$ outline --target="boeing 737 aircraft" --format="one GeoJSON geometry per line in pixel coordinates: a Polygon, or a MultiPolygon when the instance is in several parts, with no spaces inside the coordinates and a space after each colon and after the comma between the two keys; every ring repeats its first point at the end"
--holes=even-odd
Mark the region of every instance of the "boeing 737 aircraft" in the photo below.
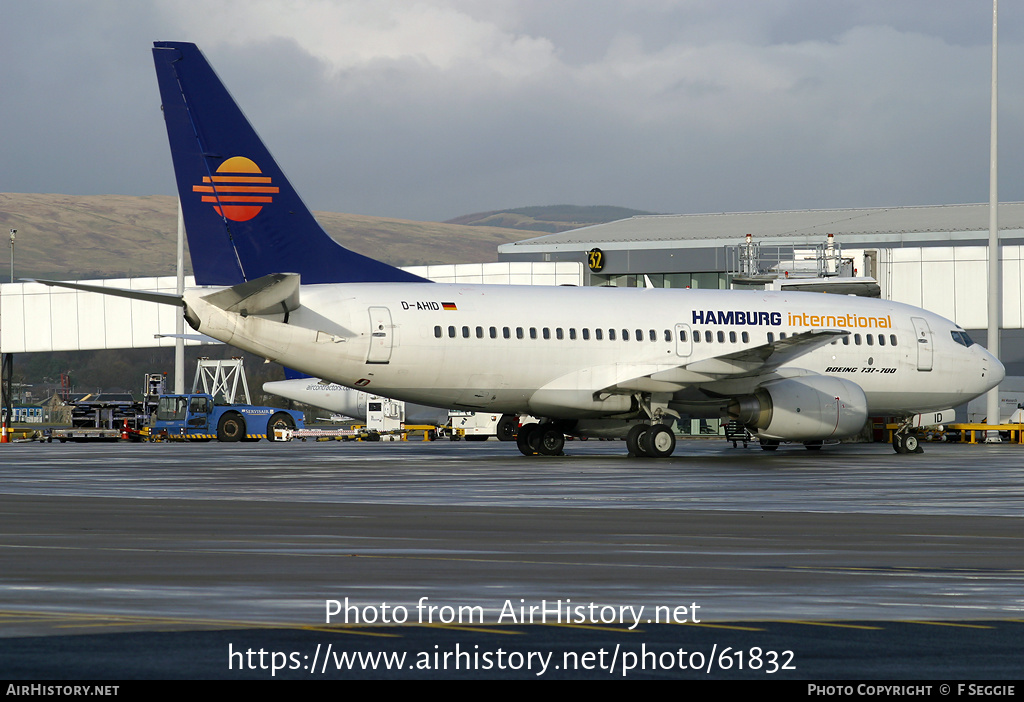
{"type": "Polygon", "coordinates": [[[565,436],[624,438],[632,456],[665,457],[673,453],[676,439],[668,426],[674,417],[728,417],[742,422],[769,449],[786,440],[820,448],[822,441],[857,435],[871,415],[907,417],[893,444],[898,453],[920,450],[909,428],[914,414],[951,408],[989,390],[1004,377],[1003,365],[953,322],[919,308],[880,299],[789,292],[435,284],[339,246],[321,229],[197,47],[190,43],[156,42],[154,57],[179,193],[198,287],[179,297],[122,291],[124,295],[182,305],[187,322],[197,331],[302,372],[352,388],[429,406],[529,415],[543,419],[520,428],[518,444],[524,454],[560,455],[565,436]]]}

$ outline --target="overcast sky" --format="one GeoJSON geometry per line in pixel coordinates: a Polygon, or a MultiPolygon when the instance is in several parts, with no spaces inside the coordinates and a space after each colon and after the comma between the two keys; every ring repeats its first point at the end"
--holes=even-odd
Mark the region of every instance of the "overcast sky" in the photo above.
{"type": "MultiPolygon", "coordinates": [[[[0,22],[0,191],[82,194],[175,194],[150,50],[153,40],[191,40],[199,45],[312,209],[441,221],[470,212],[545,204],[614,205],[670,213],[939,204],[988,201],[991,0],[149,0],[1,0],[0,22]]],[[[1024,5],[1003,1],[1000,18],[1000,196],[1002,201],[1024,201],[1024,5]]]]}

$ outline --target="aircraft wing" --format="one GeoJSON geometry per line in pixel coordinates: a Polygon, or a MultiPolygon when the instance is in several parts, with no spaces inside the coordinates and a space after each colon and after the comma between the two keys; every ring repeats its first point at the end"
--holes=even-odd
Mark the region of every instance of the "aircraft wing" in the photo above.
{"type": "Polygon", "coordinates": [[[716,357],[699,360],[671,370],[654,374],[651,378],[670,381],[676,376],[684,377],[688,374],[695,373],[717,379],[750,377],[771,372],[797,358],[830,343],[837,338],[849,335],[848,331],[816,329],[803,332],[756,347],[716,357]]]}
{"type": "Polygon", "coordinates": [[[630,395],[636,392],[673,394],[698,384],[754,378],[772,375],[780,366],[849,333],[841,330],[811,330],[750,349],[687,363],[612,364],[580,369],[559,378],[534,392],[530,400],[531,408],[538,412],[554,412],[568,408],[586,411],[597,407],[610,395],[630,395]]]}
{"type": "Polygon", "coordinates": [[[848,335],[847,331],[818,329],[803,332],[749,349],[666,368],[653,369],[637,368],[632,377],[622,377],[621,371],[614,383],[600,389],[599,392],[674,392],[692,384],[753,377],[770,374],[783,365],[822,346],[829,344],[836,338],[848,335]]]}

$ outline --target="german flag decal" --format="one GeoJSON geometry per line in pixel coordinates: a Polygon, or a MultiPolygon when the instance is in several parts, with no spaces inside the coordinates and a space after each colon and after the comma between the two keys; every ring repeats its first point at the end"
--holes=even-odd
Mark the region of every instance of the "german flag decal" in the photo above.
{"type": "Polygon", "coordinates": [[[441,302],[442,306],[445,311],[457,311],[457,305],[453,302],[441,302]]]}

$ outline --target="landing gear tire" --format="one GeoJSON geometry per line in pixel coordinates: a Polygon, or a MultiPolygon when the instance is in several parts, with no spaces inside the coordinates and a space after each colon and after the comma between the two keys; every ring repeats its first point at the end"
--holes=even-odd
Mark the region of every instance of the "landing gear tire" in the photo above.
{"type": "Polygon", "coordinates": [[[804,442],[804,446],[809,450],[814,451],[820,451],[823,445],[823,441],[812,441],[804,442]]]}
{"type": "Polygon", "coordinates": [[[777,450],[780,442],[778,440],[764,439],[760,439],[760,445],[762,450],[769,451],[773,451],[777,450]]]}
{"type": "Polygon", "coordinates": [[[645,457],[648,455],[644,446],[643,439],[651,427],[645,424],[638,424],[631,427],[626,436],[626,443],[629,457],[645,457]]]}
{"type": "Polygon", "coordinates": [[[239,414],[232,413],[222,416],[218,424],[217,433],[217,439],[221,442],[237,442],[241,440],[245,437],[246,433],[245,421],[239,414]]]}
{"type": "Polygon", "coordinates": [[[658,424],[650,427],[640,438],[639,446],[644,452],[646,456],[657,458],[665,458],[671,456],[676,446],[676,440],[672,431],[666,425],[658,424]]]}
{"type": "Polygon", "coordinates": [[[280,429],[295,429],[295,424],[294,419],[289,415],[285,413],[275,413],[268,422],[267,431],[267,440],[273,442],[278,440],[275,434],[275,430],[280,429]]]}
{"type": "Polygon", "coordinates": [[[535,433],[539,435],[538,446],[537,450],[541,455],[552,456],[558,456],[563,455],[563,450],[565,439],[564,435],[562,431],[552,426],[545,425],[539,427],[535,433]]]}
{"type": "Polygon", "coordinates": [[[511,415],[503,415],[499,421],[496,428],[496,434],[499,441],[510,441],[515,440],[518,427],[518,417],[511,415]]]}
{"type": "Polygon", "coordinates": [[[523,455],[528,456],[532,456],[537,454],[539,450],[541,438],[540,426],[536,423],[529,423],[519,428],[516,441],[518,448],[523,455]]]}
{"type": "Polygon", "coordinates": [[[912,434],[896,434],[893,438],[893,447],[896,453],[902,454],[913,453],[923,453],[923,448],[920,446],[918,438],[912,434]]]}

